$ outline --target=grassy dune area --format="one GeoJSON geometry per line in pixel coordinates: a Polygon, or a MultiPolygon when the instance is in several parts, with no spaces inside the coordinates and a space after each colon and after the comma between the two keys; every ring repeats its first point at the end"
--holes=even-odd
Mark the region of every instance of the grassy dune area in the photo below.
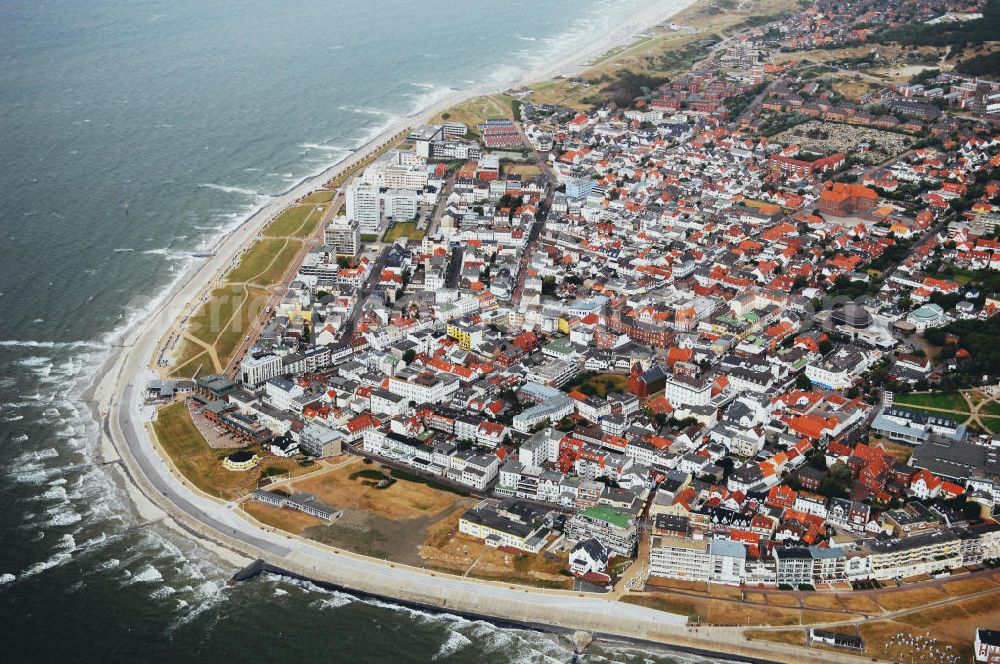
{"type": "Polygon", "coordinates": [[[267,304],[269,289],[282,281],[309,238],[319,231],[321,222],[329,207],[334,192],[320,191],[306,197],[298,204],[289,208],[276,217],[264,230],[262,239],[253,244],[240,258],[236,266],[226,275],[223,285],[213,290],[206,302],[190,317],[185,332],[193,338],[184,338],[176,350],[173,375],[178,376],[192,376],[200,367],[202,371],[219,371],[227,365],[238,350],[241,342],[267,304]]]}
{"type": "Polygon", "coordinates": [[[586,83],[564,78],[532,84],[531,100],[537,103],[559,104],[580,110],[587,110],[603,103],[608,95],[628,97],[634,87],[646,79],[663,81],[684,72],[693,64],[707,55],[712,44],[751,25],[758,25],[798,9],[798,3],[793,0],[764,0],[739,6],[728,0],[696,3],[670,19],[684,29],[674,31],[664,27],[652,29],[631,44],[614,49],[593,59],[581,77],[586,83]]]}

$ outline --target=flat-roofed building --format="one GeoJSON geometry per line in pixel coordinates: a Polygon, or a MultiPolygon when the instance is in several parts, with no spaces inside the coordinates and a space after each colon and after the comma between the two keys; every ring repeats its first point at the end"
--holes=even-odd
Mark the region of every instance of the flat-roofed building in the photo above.
{"type": "Polygon", "coordinates": [[[711,557],[708,541],[672,536],[656,536],[651,540],[649,576],[704,582],[710,580],[712,571],[711,557]]]}

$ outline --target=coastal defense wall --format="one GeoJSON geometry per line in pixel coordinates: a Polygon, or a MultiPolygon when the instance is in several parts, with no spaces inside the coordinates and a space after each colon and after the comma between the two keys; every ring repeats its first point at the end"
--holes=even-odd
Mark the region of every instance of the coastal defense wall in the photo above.
{"type": "Polygon", "coordinates": [[[261,573],[273,573],[310,581],[325,587],[352,593],[362,598],[384,599],[430,612],[455,614],[471,619],[484,619],[504,627],[535,629],[571,637],[574,643],[589,642],[590,638],[633,643],[641,647],[665,646],[671,649],[712,657],[753,663],[778,662],[816,662],[854,664],[879,660],[830,651],[812,653],[802,648],[783,644],[748,641],[739,627],[694,628],[686,626],[684,617],[577,594],[580,607],[565,606],[566,597],[574,594],[549,595],[551,602],[537,596],[546,594],[532,589],[506,588],[524,594],[524,599],[497,597],[466,589],[454,588],[448,577],[432,577],[425,587],[397,583],[390,575],[358,575],[351,571],[351,555],[344,558],[345,565],[314,568],[308,556],[293,554],[283,559],[282,567],[258,559],[232,576],[234,582],[250,580],[261,573]],[[593,601],[604,601],[603,610],[595,609],[593,601]]]}
{"type": "Polygon", "coordinates": [[[358,572],[351,554],[343,555],[343,565],[330,564],[317,566],[314,557],[294,551],[275,565],[258,561],[239,574],[245,579],[264,571],[285,574],[367,597],[381,598],[434,612],[446,612],[474,619],[486,619],[502,626],[521,627],[569,635],[576,631],[587,632],[599,638],[632,642],[645,646],[660,645],[715,657],[753,662],[833,662],[856,663],[873,661],[868,658],[833,652],[812,653],[804,649],[781,644],[749,641],[739,627],[689,628],[686,617],[634,605],[566,591],[546,591],[499,584],[505,592],[498,593],[454,577],[425,575],[426,579],[409,579],[402,583],[394,572],[400,568],[390,566],[383,572],[358,572]]]}

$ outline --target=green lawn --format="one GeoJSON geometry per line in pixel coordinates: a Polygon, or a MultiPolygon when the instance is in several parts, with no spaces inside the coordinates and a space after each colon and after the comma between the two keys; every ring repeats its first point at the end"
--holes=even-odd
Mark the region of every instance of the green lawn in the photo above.
{"type": "Polygon", "coordinates": [[[203,304],[196,314],[189,319],[187,331],[193,336],[209,344],[214,342],[235,312],[238,307],[242,306],[245,299],[245,292],[242,286],[224,286],[214,290],[207,301],[203,304]]]}
{"type": "Polygon", "coordinates": [[[581,379],[572,381],[565,389],[569,390],[575,389],[588,394],[592,393],[604,398],[609,392],[623,391],[628,387],[628,375],[604,373],[585,377],[581,379]]]}
{"type": "Polygon", "coordinates": [[[253,281],[258,284],[268,286],[279,283],[289,269],[293,260],[301,249],[302,243],[298,241],[293,241],[289,240],[287,245],[277,252],[269,266],[258,275],[253,281]]]}
{"type": "Polygon", "coordinates": [[[993,435],[1000,433],[1000,417],[993,417],[981,416],[980,419],[986,427],[989,433],[993,435]]]}
{"type": "Polygon", "coordinates": [[[286,209],[264,229],[264,236],[269,237],[307,237],[315,231],[322,217],[325,206],[319,205],[300,205],[286,209]]]}
{"type": "Polygon", "coordinates": [[[907,394],[899,394],[895,396],[895,403],[899,405],[912,406],[918,408],[933,408],[958,411],[969,413],[969,407],[963,396],[957,392],[939,392],[935,393],[907,394]]]}
{"type": "Polygon", "coordinates": [[[239,346],[266,305],[268,295],[266,290],[257,288],[249,288],[246,299],[239,303],[239,311],[226,328],[221,331],[214,340],[214,345],[219,362],[225,367],[239,346]]]}
{"type": "Polygon", "coordinates": [[[211,495],[231,498],[239,485],[246,481],[246,473],[232,472],[225,469],[221,464],[221,457],[225,456],[225,451],[210,448],[204,438],[195,426],[185,403],[177,402],[160,410],[154,428],[159,443],[181,473],[198,488],[211,495]]]}
{"type": "Polygon", "coordinates": [[[1000,417],[1000,403],[994,402],[996,401],[991,401],[980,408],[981,415],[985,416],[996,417],[1000,417]]]}
{"type": "Polygon", "coordinates": [[[386,231],[383,237],[383,241],[387,242],[391,242],[403,237],[416,241],[422,239],[426,233],[426,229],[417,229],[417,222],[403,222],[401,223],[396,223],[393,227],[386,231]]]}
{"type": "Polygon", "coordinates": [[[308,205],[314,205],[328,202],[332,200],[335,192],[332,190],[327,190],[325,191],[317,191],[305,197],[301,200],[301,204],[308,205]]]}
{"type": "Polygon", "coordinates": [[[263,239],[252,246],[242,257],[238,265],[226,277],[227,281],[236,283],[250,281],[265,269],[271,261],[274,255],[284,244],[286,240],[278,239],[263,239]]]}

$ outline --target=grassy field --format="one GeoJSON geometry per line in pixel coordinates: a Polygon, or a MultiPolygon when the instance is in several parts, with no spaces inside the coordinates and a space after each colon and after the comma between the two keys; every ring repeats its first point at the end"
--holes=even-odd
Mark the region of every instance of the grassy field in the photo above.
{"type": "Polygon", "coordinates": [[[324,524],[323,520],[307,514],[293,510],[273,506],[251,500],[247,500],[240,505],[242,510],[262,523],[283,530],[296,534],[301,534],[306,528],[324,524]]]}
{"type": "Polygon", "coordinates": [[[220,498],[231,499],[254,488],[264,469],[273,466],[294,472],[299,465],[292,460],[267,457],[254,469],[244,472],[229,471],[222,466],[221,460],[232,451],[212,450],[194,424],[185,403],[177,402],[160,409],[154,428],[159,443],[178,471],[203,492],[220,498]]]}
{"type": "Polygon", "coordinates": [[[571,386],[588,394],[591,389],[597,396],[604,397],[611,392],[622,391],[626,389],[628,385],[628,376],[620,374],[612,374],[606,373],[589,376],[580,381],[571,383],[569,387],[571,386]]]}
{"type": "Polygon", "coordinates": [[[316,205],[329,202],[333,199],[335,192],[332,190],[322,190],[313,193],[303,198],[299,203],[303,205],[316,205]]]}
{"type": "Polygon", "coordinates": [[[878,604],[887,610],[894,611],[919,606],[944,599],[948,597],[943,592],[932,586],[908,590],[904,590],[886,593],[880,593],[875,597],[878,604]]]}
{"type": "Polygon", "coordinates": [[[388,242],[392,242],[402,237],[405,237],[411,240],[418,241],[422,239],[426,233],[426,228],[422,229],[417,229],[417,222],[402,222],[394,224],[391,228],[387,230],[383,236],[383,241],[388,242]]]}
{"type": "Polygon", "coordinates": [[[895,403],[901,406],[910,406],[918,408],[931,408],[958,411],[968,413],[969,407],[963,396],[958,392],[939,392],[935,393],[921,393],[899,394],[895,396],[895,403]]]}
{"type": "Polygon", "coordinates": [[[246,298],[246,289],[242,286],[223,286],[214,290],[209,294],[208,299],[188,321],[187,326],[187,333],[201,340],[210,345],[214,343],[216,338],[246,298]]]}
{"type": "Polygon", "coordinates": [[[303,242],[290,240],[273,256],[271,261],[264,270],[257,274],[252,282],[265,286],[269,286],[280,282],[288,271],[297,254],[302,250],[303,242]]]}
{"type": "Polygon", "coordinates": [[[264,236],[269,237],[286,237],[305,238],[310,236],[318,230],[319,225],[327,206],[323,204],[301,204],[289,208],[276,217],[264,230],[264,236]]]}
{"type": "Polygon", "coordinates": [[[252,322],[259,316],[265,307],[268,300],[267,290],[255,288],[246,288],[246,298],[240,305],[236,316],[230,320],[229,324],[219,332],[213,343],[220,361],[226,364],[239,347],[252,326],[252,322]]]}
{"type": "Polygon", "coordinates": [[[432,118],[431,123],[440,123],[446,121],[465,123],[470,128],[466,138],[477,140],[480,135],[476,126],[491,118],[502,118],[507,117],[509,107],[499,95],[490,95],[466,100],[432,118]]]}
{"type": "Polygon", "coordinates": [[[226,280],[231,283],[239,283],[251,281],[271,263],[275,255],[285,243],[285,239],[265,238],[252,246],[241,258],[236,267],[227,274],[226,280]]]}
{"type": "Polygon", "coordinates": [[[1000,402],[992,401],[981,406],[979,412],[982,416],[993,417],[1000,417],[1000,402]]]}
{"type": "Polygon", "coordinates": [[[1000,417],[995,417],[981,416],[980,420],[983,424],[988,432],[989,433],[994,435],[1000,432],[1000,417]]]}
{"type": "Polygon", "coordinates": [[[187,329],[190,334],[211,345],[246,298],[246,289],[241,286],[225,286],[213,290],[205,304],[189,319],[187,329]]]}
{"type": "Polygon", "coordinates": [[[534,177],[541,174],[541,170],[537,165],[531,164],[505,164],[503,168],[506,173],[510,175],[519,175],[526,178],[529,177],[534,177]]]}
{"type": "Polygon", "coordinates": [[[375,468],[365,465],[359,460],[319,476],[307,478],[294,484],[294,490],[309,492],[328,505],[357,509],[390,519],[401,520],[443,513],[458,501],[464,499],[453,494],[437,490],[425,484],[399,479],[386,489],[376,489],[364,475],[350,476],[360,470],[375,468]]]}

